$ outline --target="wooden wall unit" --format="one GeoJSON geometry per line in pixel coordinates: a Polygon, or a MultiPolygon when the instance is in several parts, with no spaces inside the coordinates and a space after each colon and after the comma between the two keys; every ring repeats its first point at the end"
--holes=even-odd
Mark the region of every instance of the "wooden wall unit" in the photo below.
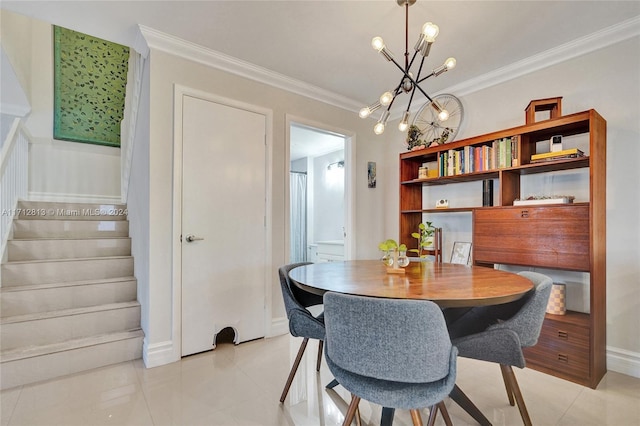
{"type": "MultiPolygon", "coordinates": [[[[500,264],[589,272],[589,313],[567,311],[566,315],[547,315],[538,344],[526,350],[527,363],[530,367],[595,389],[606,371],[606,122],[594,109],[564,116],[553,116],[549,119],[425,149],[400,154],[400,241],[416,245],[416,240],[410,236],[422,221],[424,213],[471,212],[473,224],[473,264],[488,266],[500,264]],[[491,144],[494,140],[515,137],[520,152],[518,166],[447,176],[418,179],[418,169],[423,163],[437,161],[441,152],[491,144]],[[589,201],[569,204],[513,206],[514,200],[520,198],[521,176],[585,168],[589,170],[589,201]],[[423,186],[445,185],[479,180],[497,179],[498,206],[492,207],[471,206],[436,210],[434,200],[423,200],[423,186]],[[530,160],[531,155],[536,153],[536,143],[547,140],[554,135],[588,135],[589,150],[584,157],[572,158],[533,164],[530,160]]],[[[451,198],[455,198],[455,185],[453,185],[451,198]]]]}

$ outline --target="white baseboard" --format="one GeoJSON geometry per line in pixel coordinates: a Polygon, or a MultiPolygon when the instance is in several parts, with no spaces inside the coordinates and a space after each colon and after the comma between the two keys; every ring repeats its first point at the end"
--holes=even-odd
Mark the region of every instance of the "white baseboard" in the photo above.
{"type": "Polygon", "coordinates": [[[121,204],[122,202],[120,195],[79,194],[57,193],[41,192],[29,192],[28,196],[30,201],[66,202],[75,203],[94,203],[117,204],[121,204]]]}
{"type": "Polygon", "coordinates": [[[630,351],[618,348],[607,346],[607,370],[616,372],[638,378],[640,378],[640,353],[630,351]]]}
{"type": "Polygon", "coordinates": [[[286,317],[273,318],[272,320],[270,329],[265,337],[269,338],[278,336],[289,333],[288,322],[286,317]]]}
{"type": "Polygon", "coordinates": [[[172,341],[167,341],[153,344],[149,344],[145,336],[143,343],[142,357],[146,368],[151,368],[175,362],[180,360],[180,356],[176,357],[172,341]]]}

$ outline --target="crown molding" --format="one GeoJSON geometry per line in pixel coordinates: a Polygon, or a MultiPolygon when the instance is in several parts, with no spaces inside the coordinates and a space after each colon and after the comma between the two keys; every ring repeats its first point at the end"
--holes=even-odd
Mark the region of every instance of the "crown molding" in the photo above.
{"type": "Polygon", "coordinates": [[[623,41],[640,35],[640,15],[591,34],[566,43],[498,69],[444,89],[442,93],[453,93],[458,97],[470,94],[551,66],[623,41]]]}
{"type": "MultiPolygon", "coordinates": [[[[362,105],[358,102],[343,96],[258,66],[144,26],[140,25],[139,30],[149,47],[269,85],[350,111],[358,112],[362,105]]],[[[436,93],[451,93],[458,97],[467,95],[502,83],[600,49],[640,35],[640,15],[630,19],[583,37],[577,39],[463,82],[446,88],[436,93]]],[[[392,110],[390,120],[399,119],[402,114],[400,110],[392,110]]],[[[143,44],[139,40],[140,52],[144,51],[143,44]]]]}
{"type": "Polygon", "coordinates": [[[256,81],[347,110],[357,111],[360,107],[358,102],[338,94],[286,76],[256,65],[175,37],[147,27],[140,25],[140,31],[146,40],[149,47],[180,57],[256,81]]]}

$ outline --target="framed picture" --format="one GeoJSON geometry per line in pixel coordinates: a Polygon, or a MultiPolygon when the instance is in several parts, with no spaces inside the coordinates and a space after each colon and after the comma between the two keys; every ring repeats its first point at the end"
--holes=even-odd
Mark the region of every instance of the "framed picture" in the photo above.
{"type": "Polygon", "coordinates": [[[129,48],[118,44],[60,27],[54,25],[54,139],[110,146],[120,147],[120,126],[123,119],[129,55],[129,48]]]}
{"type": "Polygon", "coordinates": [[[368,187],[371,188],[376,188],[376,163],[374,162],[368,162],[367,168],[368,178],[368,187]]]}
{"type": "Polygon", "coordinates": [[[469,261],[470,255],[471,246],[471,242],[454,242],[451,257],[450,263],[467,265],[469,261]]]}

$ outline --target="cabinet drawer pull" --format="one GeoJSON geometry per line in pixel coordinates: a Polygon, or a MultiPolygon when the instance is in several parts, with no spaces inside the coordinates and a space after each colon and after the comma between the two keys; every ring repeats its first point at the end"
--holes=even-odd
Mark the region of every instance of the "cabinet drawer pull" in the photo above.
{"type": "Polygon", "coordinates": [[[561,353],[560,352],[557,356],[558,361],[564,362],[568,362],[569,360],[569,359],[568,355],[561,353]]]}
{"type": "Polygon", "coordinates": [[[528,218],[529,216],[529,211],[527,210],[522,210],[521,213],[521,217],[524,218],[528,218]]]}
{"type": "Polygon", "coordinates": [[[558,338],[562,339],[567,340],[569,336],[569,333],[567,331],[559,330],[558,331],[558,338]]]}

